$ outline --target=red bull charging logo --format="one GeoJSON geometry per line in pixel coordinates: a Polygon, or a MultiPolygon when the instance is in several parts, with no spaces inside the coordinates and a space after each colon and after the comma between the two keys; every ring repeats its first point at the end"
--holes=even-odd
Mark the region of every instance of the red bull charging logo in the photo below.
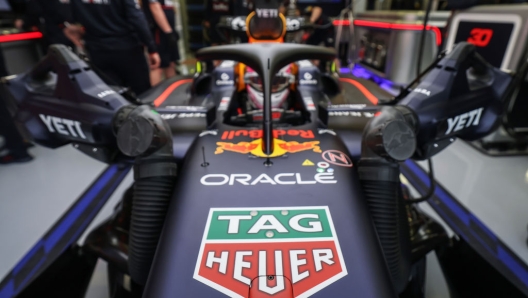
{"type": "Polygon", "coordinates": [[[295,141],[287,141],[278,138],[284,136],[289,136],[298,137],[306,139],[311,139],[316,138],[311,130],[275,130],[273,133],[273,153],[270,155],[266,155],[263,151],[262,134],[262,130],[239,130],[237,131],[225,131],[222,135],[222,140],[229,140],[240,136],[253,138],[256,140],[250,141],[242,141],[237,143],[227,142],[217,142],[217,147],[214,154],[221,154],[227,151],[243,154],[251,154],[258,157],[277,157],[282,156],[288,153],[296,153],[304,151],[313,150],[313,152],[320,153],[322,152],[319,146],[320,142],[316,141],[299,142],[295,141]]]}

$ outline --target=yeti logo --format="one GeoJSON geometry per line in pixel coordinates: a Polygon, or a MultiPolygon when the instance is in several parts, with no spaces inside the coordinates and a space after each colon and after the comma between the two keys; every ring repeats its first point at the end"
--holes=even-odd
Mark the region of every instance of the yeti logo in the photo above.
{"type": "Polygon", "coordinates": [[[278,10],[276,9],[258,9],[257,7],[256,12],[258,17],[261,18],[274,18],[278,17],[278,10]]]}
{"type": "Polygon", "coordinates": [[[448,128],[445,135],[451,134],[450,133],[459,131],[465,128],[472,126],[478,126],[482,114],[483,108],[479,108],[457,116],[456,117],[447,119],[448,128]]]}
{"type": "Polygon", "coordinates": [[[56,133],[64,135],[85,139],[87,138],[81,128],[81,122],[62,118],[47,115],[39,114],[40,119],[43,121],[50,133],[56,133]]]}

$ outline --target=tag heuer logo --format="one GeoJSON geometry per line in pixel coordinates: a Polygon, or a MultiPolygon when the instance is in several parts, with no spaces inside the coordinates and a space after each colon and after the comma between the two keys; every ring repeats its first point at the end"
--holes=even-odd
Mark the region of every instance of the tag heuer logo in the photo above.
{"type": "Polygon", "coordinates": [[[293,289],[294,297],[308,297],[347,275],[347,272],[328,207],[282,207],[280,208],[212,208],[209,214],[194,274],[195,279],[231,297],[247,297],[251,284],[252,292],[257,290],[270,296],[278,295],[283,291],[293,289]]]}

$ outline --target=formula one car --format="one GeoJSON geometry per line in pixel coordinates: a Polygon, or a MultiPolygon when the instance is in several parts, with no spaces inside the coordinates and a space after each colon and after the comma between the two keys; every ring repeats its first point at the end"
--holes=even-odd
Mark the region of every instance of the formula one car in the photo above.
{"type": "MultiPolygon", "coordinates": [[[[400,182],[400,162],[410,159],[428,159],[458,138],[470,140],[480,138],[496,128],[501,114],[503,96],[508,93],[513,77],[490,66],[476,54],[474,46],[463,42],[431,67],[421,81],[393,101],[382,101],[351,78],[338,78],[336,73],[318,73],[311,61],[334,61],[334,51],[312,46],[264,42],[206,48],[197,53],[198,60],[224,60],[214,72],[165,83],[137,99],[105,84],[87,63],[63,46],[52,46],[44,59],[29,73],[4,79],[3,92],[22,131],[39,144],[53,148],[68,144],[110,165],[41,240],[40,239],[0,284],[0,297],[83,297],[98,258],[107,261],[110,297],[396,297],[424,297],[425,254],[448,247],[448,237],[442,227],[411,204],[421,199],[412,199],[400,182]],[[135,182],[110,218],[89,233],[82,246],[76,242],[132,166],[135,182]],[[185,84],[190,84],[192,97],[170,94],[185,84]],[[362,96],[340,89],[340,82],[348,80],[362,96]]],[[[281,24],[267,27],[255,39],[268,40],[285,34],[273,29],[284,27],[284,18],[266,17],[246,20],[250,29],[254,22],[281,24]]],[[[453,294],[459,289],[457,283],[452,284],[453,294]]]]}

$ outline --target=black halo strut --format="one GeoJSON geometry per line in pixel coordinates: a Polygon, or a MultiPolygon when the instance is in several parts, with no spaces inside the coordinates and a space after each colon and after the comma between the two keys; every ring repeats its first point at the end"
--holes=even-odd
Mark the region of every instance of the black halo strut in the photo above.
{"type": "Polygon", "coordinates": [[[201,49],[196,54],[197,60],[232,60],[240,62],[252,68],[262,78],[264,103],[263,108],[263,150],[265,154],[269,156],[273,153],[273,134],[271,106],[271,84],[274,74],[283,67],[291,63],[301,60],[318,60],[327,61],[335,59],[336,55],[334,50],[322,47],[294,44],[264,43],[256,43],[254,44],[242,44],[218,46],[201,49]]]}

